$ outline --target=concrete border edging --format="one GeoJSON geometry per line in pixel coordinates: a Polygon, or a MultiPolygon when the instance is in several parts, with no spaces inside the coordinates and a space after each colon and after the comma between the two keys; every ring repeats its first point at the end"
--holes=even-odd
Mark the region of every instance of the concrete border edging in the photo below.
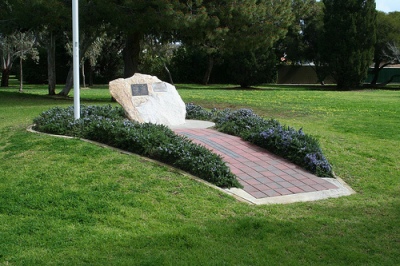
{"type": "Polygon", "coordinates": [[[62,138],[69,139],[78,139],[104,148],[108,148],[119,152],[123,154],[131,155],[139,157],[147,161],[166,167],[194,180],[200,182],[225,194],[227,194],[233,197],[240,202],[257,205],[278,204],[287,204],[301,202],[306,202],[347,196],[357,193],[339,177],[331,178],[322,178],[338,187],[338,189],[332,189],[320,191],[294,194],[274,197],[268,197],[257,199],[242,189],[236,188],[224,189],[219,187],[184,171],[158,161],[116,148],[108,145],[90,140],[68,136],[51,134],[35,131],[33,128],[34,124],[27,127],[28,132],[62,138]]]}
{"type": "Polygon", "coordinates": [[[344,196],[348,196],[357,193],[352,189],[340,178],[336,177],[337,178],[322,178],[338,187],[338,189],[334,189],[312,192],[302,193],[280,196],[273,197],[269,197],[258,199],[249,194],[243,190],[235,188],[227,189],[226,190],[228,193],[233,194],[244,199],[249,202],[256,205],[275,204],[284,204],[300,202],[306,202],[327,199],[332,198],[336,198],[344,196]]]}

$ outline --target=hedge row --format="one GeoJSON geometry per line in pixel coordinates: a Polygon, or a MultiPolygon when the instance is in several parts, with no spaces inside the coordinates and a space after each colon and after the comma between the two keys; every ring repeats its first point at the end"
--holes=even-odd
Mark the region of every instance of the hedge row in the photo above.
{"type": "Polygon", "coordinates": [[[257,115],[250,109],[230,110],[231,109],[218,110],[214,109],[209,111],[199,106],[192,104],[187,104],[187,116],[193,119],[211,120],[216,123],[216,128],[222,132],[240,137],[272,152],[296,164],[321,177],[334,177],[332,167],[325,157],[317,140],[313,137],[303,132],[302,129],[298,130],[287,126],[283,126],[277,121],[273,119],[267,120],[257,115]]]}
{"type": "Polygon", "coordinates": [[[196,176],[221,187],[241,187],[234,174],[232,174],[228,166],[223,162],[222,158],[202,146],[195,144],[187,138],[176,134],[166,126],[147,123],[137,123],[124,119],[124,114],[123,109],[119,107],[115,108],[108,106],[81,106],[81,119],[74,120],[73,107],[63,108],[57,107],[44,112],[38,117],[34,119],[34,129],[38,131],[54,134],[72,136],[92,140],[160,161],[188,172],[196,176]]]}

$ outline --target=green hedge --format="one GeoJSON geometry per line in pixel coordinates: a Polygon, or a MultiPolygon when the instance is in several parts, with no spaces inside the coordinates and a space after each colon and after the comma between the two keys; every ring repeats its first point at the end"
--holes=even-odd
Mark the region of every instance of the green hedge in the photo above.
{"type": "Polygon", "coordinates": [[[193,143],[192,141],[185,137],[177,135],[166,126],[147,123],[137,123],[124,119],[122,108],[113,108],[110,106],[81,106],[81,119],[74,120],[73,107],[63,108],[54,108],[44,112],[38,117],[34,119],[34,129],[38,131],[54,134],[71,136],[88,139],[99,142],[134,153],[158,160],[188,172],[196,176],[221,187],[241,187],[234,174],[232,174],[228,166],[223,162],[222,158],[204,147],[193,143]]]}

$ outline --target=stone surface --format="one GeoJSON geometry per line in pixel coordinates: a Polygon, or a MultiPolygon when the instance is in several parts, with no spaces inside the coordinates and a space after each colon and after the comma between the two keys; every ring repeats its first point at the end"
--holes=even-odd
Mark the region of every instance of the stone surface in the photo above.
{"type": "Polygon", "coordinates": [[[168,126],[173,126],[180,125],[185,123],[186,109],[185,104],[174,86],[168,83],[163,82],[154,76],[146,75],[137,73],[130,78],[124,79],[118,79],[114,80],[109,83],[109,89],[112,96],[117,102],[121,104],[130,120],[134,120],[141,123],[146,122],[157,124],[162,124],[168,126]]]}

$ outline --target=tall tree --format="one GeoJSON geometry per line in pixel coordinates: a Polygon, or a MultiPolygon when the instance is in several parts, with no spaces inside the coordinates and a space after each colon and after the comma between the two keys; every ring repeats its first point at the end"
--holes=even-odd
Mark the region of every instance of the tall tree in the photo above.
{"type": "Polygon", "coordinates": [[[157,36],[174,31],[186,24],[187,12],[186,3],[192,1],[164,0],[128,0],[124,1],[116,0],[102,0],[97,2],[103,12],[103,17],[114,26],[116,31],[123,35],[125,39],[125,46],[122,52],[124,64],[124,77],[129,77],[139,70],[140,57],[140,53],[142,49],[142,42],[145,36],[149,34],[157,35],[157,36]]]}
{"type": "Polygon", "coordinates": [[[309,58],[307,53],[310,45],[308,40],[306,38],[306,33],[307,29],[313,27],[316,22],[320,12],[319,5],[315,0],[292,0],[291,8],[293,13],[293,21],[291,21],[288,32],[285,37],[277,43],[276,47],[276,51],[279,57],[285,54],[290,61],[294,64],[302,64],[313,60],[313,58],[309,58]]]}
{"type": "Polygon", "coordinates": [[[48,95],[55,95],[56,93],[56,46],[56,42],[62,40],[63,36],[63,32],[68,29],[69,24],[68,13],[69,7],[66,1],[54,0],[47,0],[45,1],[38,1],[34,7],[35,12],[40,12],[35,16],[39,18],[37,24],[39,26],[38,30],[42,33],[41,44],[46,47],[47,55],[48,84],[48,95]]]}
{"type": "MultiPolygon", "coordinates": [[[[79,61],[81,62],[87,52],[93,45],[99,37],[104,35],[104,33],[108,31],[110,26],[105,20],[103,16],[104,9],[103,11],[104,6],[100,5],[101,1],[79,1],[79,17],[80,35],[79,39],[80,43],[79,54],[79,61]]],[[[67,96],[71,90],[73,86],[73,70],[72,57],[69,63],[70,66],[66,80],[65,86],[58,94],[62,96],[67,96]]],[[[72,38],[72,32],[69,30],[66,36],[71,44],[72,38]]],[[[68,45],[65,46],[68,48],[68,45]]],[[[72,49],[70,52],[72,53],[72,49]]]]}
{"type": "Polygon", "coordinates": [[[313,68],[316,73],[318,81],[321,85],[325,85],[324,80],[329,74],[326,63],[321,60],[320,43],[322,38],[323,22],[323,3],[312,0],[292,0],[292,10],[295,18],[289,28],[288,33],[285,38],[278,42],[275,51],[278,57],[284,57],[282,64],[300,65],[309,64],[313,68]]]}
{"type": "Polygon", "coordinates": [[[316,73],[318,81],[321,85],[325,85],[325,79],[330,73],[328,65],[322,58],[322,52],[321,43],[323,40],[323,28],[324,6],[322,2],[316,2],[313,11],[313,15],[307,19],[303,31],[303,40],[305,44],[304,53],[304,58],[309,61],[313,63],[311,65],[316,73]]]}
{"type": "MultiPolygon", "coordinates": [[[[240,64],[243,73],[247,72],[252,75],[256,75],[263,77],[272,71],[267,69],[270,65],[271,55],[273,54],[271,50],[275,43],[286,35],[289,27],[293,20],[292,4],[292,0],[270,0],[258,1],[249,0],[245,1],[239,1],[233,6],[235,7],[230,18],[229,25],[231,25],[227,34],[225,50],[225,54],[235,57],[236,54],[249,55],[247,59],[243,57],[243,64],[240,64]],[[248,69],[248,62],[254,62],[255,70],[248,69]],[[258,59],[254,61],[252,57],[258,59]]],[[[253,82],[244,79],[240,84],[243,88],[263,81],[255,77],[253,82]]]]}
{"type": "Polygon", "coordinates": [[[238,1],[230,0],[224,1],[195,1],[188,3],[189,12],[193,18],[190,25],[180,31],[180,39],[187,48],[194,47],[205,54],[207,58],[206,70],[202,79],[202,84],[208,84],[215,61],[215,57],[220,57],[226,41],[227,34],[229,30],[229,17],[233,17],[234,3],[238,1]]]}
{"type": "Polygon", "coordinates": [[[240,1],[234,0],[227,0],[225,1],[207,1],[199,2],[197,8],[192,8],[198,16],[196,22],[198,26],[189,28],[189,32],[183,37],[183,42],[192,45],[197,45],[201,46],[208,56],[208,65],[207,70],[204,76],[203,83],[206,84],[210,76],[215,56],[229,54],[233,56],[237,53],[242,53],[252,55],[247,51],[260,51],[259,48],[271,48],[274,43],[285,35],[292,19],[291,0],[272,0],[268,1],[264,0],[244,0],[240,1]]]}
{"type": "Polygon", "coordinates": [[[361,85],[367,74],[369,66],[372,62],[374,51],[374,47],[376,40],[376,6],[374,0],[323,0],[325,6],[324,21],[323,55],[324,59],[328,63],[339,89],[349,89],[357,87],[361,85]]]}

